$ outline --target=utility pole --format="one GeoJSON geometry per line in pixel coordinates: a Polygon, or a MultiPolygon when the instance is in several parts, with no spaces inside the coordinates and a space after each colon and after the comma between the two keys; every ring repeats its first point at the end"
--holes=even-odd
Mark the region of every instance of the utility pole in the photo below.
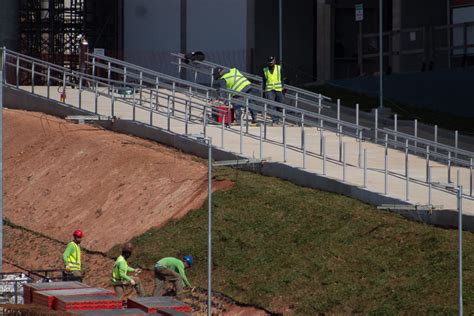
{"type": "Polygon", "coordinates": [[[379,92],[380,98],[379,109],[383,111],[383,57],[383,0],[379,0],[379,52],[379,62],[380,66],[379,75],[379,92]]]}

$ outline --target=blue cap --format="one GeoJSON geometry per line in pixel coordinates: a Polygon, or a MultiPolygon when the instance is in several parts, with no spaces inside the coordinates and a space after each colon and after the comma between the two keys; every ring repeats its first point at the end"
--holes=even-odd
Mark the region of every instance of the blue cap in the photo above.
{"type": "Polygon", "coordinates": [[[183,261],[188,263],[188,264],[190,268],[193,264],[193,259],[191,255],[188,255],[183,257],[183,261]]]}

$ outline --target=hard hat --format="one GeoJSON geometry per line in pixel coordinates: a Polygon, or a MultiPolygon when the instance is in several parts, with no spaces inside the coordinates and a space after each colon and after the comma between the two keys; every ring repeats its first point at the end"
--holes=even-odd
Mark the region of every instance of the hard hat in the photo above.
{"type": "Polygon", "coordinates": [[[269,56],[267,62],[270,66],[271,65],[276,64],[276,57],[272,56],[269,56]]]}
{"type": "Polygon", "coordinates": [[[131,254],[133,251],[133,245],[130,243],[128,243],[124,245],[122,249],[122,252],[127,252],[131,254]]]}
{"type": "Polygon", "coordinates": [[[221,67],[218,67],[214,69],[213,74],[214,79],[216,80],[221,77],[224,71],[225,70],[221,67]]]}
{"type": "Polygon", "coordinates": [[[189,267],[191,267],[193,263],[193,259],[191,255],[186,255],[188,256],[184,256],[183,259],[184,262],[188,263],[189,267]]]}
{"type": "Polygon", "coordinates": [[[80,238],[84,237],[83,236],[83,231],[81,230],[76,230],[73,232],[73,236],[80,238]]]}

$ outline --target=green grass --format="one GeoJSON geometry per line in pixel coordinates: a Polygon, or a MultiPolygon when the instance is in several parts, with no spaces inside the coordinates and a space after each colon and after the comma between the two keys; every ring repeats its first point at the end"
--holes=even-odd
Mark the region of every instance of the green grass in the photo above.
{"type": "MultiPolygon", "coordinates": [[[[222,292],[241,302],[258,305],[274,310],[279,306],[290,306],[298,315],[314,315],[318,313],[357,313],[382,315],[397,314],[455,314],[457,310],[457,234],[455,230],[446,230],[408,221],[394,214],[383,212],[356,200],[334,194],[296,186],[288,182],[247,172],[219,168],[218,177],[236,181],[233,189],[213,194],[214,217],[213,222],[213,285],[215,290],[222,292]]],[[[181,220],[172,222],[159,229],[152,229],[131,241],[136,245],[136,254],[131,258],[132,264],[151,268],[157,260],[164,256],[194,255],[197,264],[187,273],[193,286],[207,287],[207,201],[202,208],[191,212],[181,220]]],[[[474,236],[470,233],[464,233],[464,297],[466,314],[474,313],[474,273],[472,269],[474,262],[474,236]]]]}
{"type": "MultiPolygon", "coordinates": [[[[417,119],[421,122],[428,124],[437,125],[444,128],[452,130],[458,130],[465,133],[474,133],[474,127],[472,123],[472,118],[453,115],[449,113],[435,111],[413,105],[404,104],[386,99],[384,99],[384,105],[389,108],[399,115],[399,119],[406,120],[410,120],[417,119]]],[[[355,104],[359,104],[361,111],[368,111],[379,106],[379,98],[356,92],[346,89],[326,84],[308,87],[305,87],[305,89],[326,95],[336,100],[339,98],[344,106],[355,108],[355,104]]]]}

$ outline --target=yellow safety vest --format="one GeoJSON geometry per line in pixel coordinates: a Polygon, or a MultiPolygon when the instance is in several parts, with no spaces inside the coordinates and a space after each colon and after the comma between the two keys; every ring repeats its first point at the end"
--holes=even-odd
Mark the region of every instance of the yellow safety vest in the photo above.
{"type": "Polygon", "coordinates": [[[246,87],[252,83],[245,77],[235,68],[231,68],[228,73],[224,74],[221,78],[226,81],[226,85],[227,89],[239,92],[243,90],[246,87]]]}
{"type": "Polygon", "coordinates": [[[72,244],[74,248],[74,251],[68,256],[67,261],[67,266],[69,266],[71,271],[80,271],[81,269],[81,251],[79,246],[74,242],[70,242],[68,246],[68,247],[72,244]]]}
{"type": "Polygon", "coordinates": [[[271,73],[268,67],[264,67],[265,81],[266,79],[265,86],[265,92],[267,92],[273,90],[281,92],[283,90],[283,86],[281,80],[281,66],[279,65],[275,65],[274,68],[273,73],[271,73]]]}
{"type": "Polygon", "coordinates": [[[120,262],[124,262],[125,264],[125,271],[128,271],[128,264],[124,257],[121,254],[117,259],[113,268],[112,275],[112,282],[116,282],[119,283],[125,281],[127,281],[121,278],[119,268],[119,264],[120,262]]]}

